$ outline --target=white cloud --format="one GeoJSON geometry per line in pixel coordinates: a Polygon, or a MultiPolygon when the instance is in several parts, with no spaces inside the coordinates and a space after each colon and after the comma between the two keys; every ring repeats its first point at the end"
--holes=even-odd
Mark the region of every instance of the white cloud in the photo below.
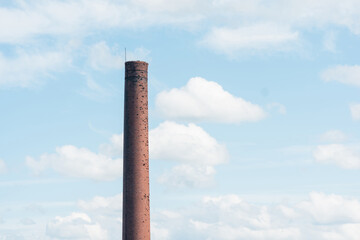
{"type": "Polygon", "coordinates": [[[169,231],[165,228],[159,224],[152,222],[151,223],[151,239],[158,240],[170,240],[169,233],[169,231]]]}
{"type": "Polygon", "coordinates": [[[214,237],[217,239],[229,240],[244,239],[271,239],[275,240],[282,239],[299,239],[300,234],[298,229],[294,227],[292,228],[283,228],[267,229],[255,230],[250,228],[242,227],[233,227],[229,225],[225,225],[222,223],[209,224],[199,221],[191,221],[193,227],[198,231],[203,233],[207,231],[207,234],[202,234],[209,238],[214,237]]]}
{"type": "MultiPolygon", "coordinates": [[[[10,8],[0,7],[0,42],[16,43],[17,42],[24,42],[37,36],[46,35],[87,35],[95,30],[99,31],[120,28],[142,28],[154,25],[161,24],[179,25],[192,23],[199,20],[199,16],[195,16],[191,13],[182,12],[182,14],[177,14],[169,9],[164,9],[163,15],[159,13],[152,3],[145,4],[140,1],[119,2],[111,0],[96,0],[62,1],[53,0],[51,1],[39,1],[30,4],[20,0],[15,7],[10,8]]],[[[163,6],[176,6],[168,3],[159,5],[163,6]]]]}
{"type": "Polygon", "coordinates": [[[321,77],[326,81],[336,81],[342,83],[356,86],[360,87],[360,66],[358,65],[348,66],[350,65],[338,65],[333,67],[329,68],[322,72],[321,77]]]}
{"type": "Polygon", "coordinates": [[[150,150],[151,158],[167,160],[190,164],[211,165],[215,165],[223,163],[227,161],[227,151],[224,145],[219,144],[216,140],[200,127],[192,123],[186,125],[178,124],[174,122],[167,121],[162,123],[156,128],[150,131],[150,150]]]}
{"type": "MultiPolygon", "coordinates": [[[[153,210],[151,228],[152,226],[152,240],[189,239],[210,239],[233,240],[244,239],[251,240],[310,239],[325,240],[334,239],[338,240],[357,239],[360,233],[358,229],[360,222],[360,199],[345,197],[340,195],[312,192],[306,199],[290,203],[280,203],[274,202],[267,204],[253,203],[238,195],[205,196],[199,201],[176,210],[170,210],[165,206],[153,210]]],[[[58,217],[48,222],[46,230],[47,236],[53,239],[74,239],[78,240],[93,239],[102,239],[117,240],[121,234],[121,194],[110,197],[104,197],[98,196],[89,201],[79,201],[78,205],[84,212],[76,213],[63,217],[58,217]]]]}
{"type": "Polygon", "coordinates": [[[161,13],[174,13],[172,14],[180,13],[184,14],[187,12],[193,12],[197,7],[204,6],[207,2],[208,1],[200,0],[186,0],[182,1],[172,0],[153,0],[149,1],[143,0],[132,0],[132,2],[135,5],[147,10],[148,11],[156,12],[161,13]]]}
{"type": "Polygon", "coordinates": [[[0,11],[0,42],[21,42],[38,35],[50,34],[50,35],[82,33],[90,27],[94,28],[98,28],[103,25],[107,26],[119,21],[119,15],[124,14],[126,9],[118,5],[111,4],[110,1],[97,1],[80,1],[76,2],[64,1],[39,1],[33,4],[28,4],[22,1],[17,8],[1,8],[0,11]],[[118,14],[114,13],[118,10],[118,14]]]}
{"type": "Polygon", "coordinates": [[[122,232],[122,194],[116,194],[118,195],[107,197],[97,196],[90,200],[91,201],[86,201],[82,200],[78,201],[78,206],[81,210],[85,212],[106,231],[109,239],[118,239],[122,232]]]}
{"type": "MultiPolygon", "coordinates": [[[[216,19],[215,24],[211,25],[211,31],[206,34],[202,42],[210,48],[222,53],[232,56],[245,53],[241,50],[282,51],[295,50],[302,46],[299,36],[306,30],[323,29],[329,30],[329,26],[340,26],[348,28],[353,33],[360,34],[359,12],[360,3],[356,0],[346,0],[341,2],[333,0],[305,1],[298,0],[286,1],[277,0],[269,2],[257,1],[248,2],[232,0],[213,1],[211,8],[212,11],[207,10],[208,20],[216,19]],[[219,27],[218,21],[222,27],[219,27]]],[[[335,37],[330,33],[325,36],[324,43],[324,47],[328,50],[335,51],[335,37]]]]}
{"type": "MultiPolygon", "coordinates": [[[[119,29],[142,29],[154,26],[176,26],[182,28],[194,30],[211,30],[202,37],[204,43],[211,48],[227,54],[234,55],[233,51],[245,49],[268,50],[274,51],[291,49],[292,44],[299,42],[299,32],[314,28],[327,30],[332,26],[339,26],[344,27],[356,34],[360,34],[359,14],[360,16],[360,3],[356,0],[344,0],[340,2],[335,0],[295,0],[289,1],[275,0],[270,2],[256,1],[216,0],[217,1],[193,0],[175,1],[153,0],[149,1],[141,0],[124,1],[100,0],[61,1],[57,0],[46,1],[42,0],[31,4],[24,1],[18,1],[11,7],[0,7],[0,42],[11,43],[23,43],[41,36],[86,36],[107,31],[115,31],[119,29]]],[[[334,45],[330,35],[324,41],[325,48],[333,51],[334,45]]]]}
{"type": "Polygon", "coordinates": [[[298,208],[302,209],[312,216],[315,221],[320,224],[349,223],[360,222],[360,202],[355,199],[347,199],[341,196],[333,194],[327,195],[323,193],[311,192],[309,201],[304,201],[298,204],[298,208]]]}
{"type": "Polygon", "coordinates": [[[360,223],[359,212],[360,204],[359,200],[346,198],[338,195],[313,192],[307,200],[302,201],[289,205],[272,203],[271,205],[265,205],[249,203],[242,198],[236,195],[227,195],[215,197],[204,197],[201,202],[193,206],[189,206],[169,215],[162,212],[155,213],[152,220],[167,230],[168,239],[211,239],[234,240],[241,239],[256,240],[301,239],[317,239],[321,240],[338,239],[357,239],[349,236],[358,236],[359,232],[356,227],[360,223]]]}
{"type": "MultiPolygon", "coordinates": [[[[331,231],[330,234],[335,234],[332,236],[336,236],[332,239],[346,240],[356,240],[360,238],[360,233],[359,226],[360,228],[360,223],[355,223],[357,224],[344,224],[337,229],[338,230],[337,234],[335,231],[331,231]]],[[[331,239],[332,238],[329,238],[327,239],[331,239]]]]}
{"type": "Polygon", "coordinates": [[[326,145],[321,145],[317,146],[313,153],[315,160],[321,163],[330,163],[335,164],[343,168],[348,169],[360,169],[360,154],[359,147],[353,146],[349,146],[342,144],[330,144],[326,145]]]}
{"type": "Polygon", "coordinates": [[[4,173],[5,171],[6,173],[7,168],[5,163],[0,157],[0,174],[4,173]]]}
{"type": "Polygon", "coordinates": [[[346,140],[347,137],[342,131],[338,130],[329,130],[321,135],[320,138],[322,141],[335,142],[341,142],[345,140],[346,140]]]}
{"type": "Polygon", "coordinates": [[[247,50],[253,50],[257,51],[262,50],[287,50],[292,44],[298,40],[299,36],[298,32],[289,30],[288,28],[280,25],[266,23],[264,24],[256,24],[234,28],[223,27],[221,28],[213,28],[204,38],[201,43],[219,52],[232,56],[237,55],[239,51],[246,49],[247,50]]]}
{"type": "Polygon", "coordinates": [[[195,206],[191,206],[176,213],[170,215],[161,213],[156,215],[153,221],[158,222],[163,228],[168,229],[169,239],[222,239],[227,240],[234,239],[294,239],[299,234],[296,230],[286,238],[280,236],[279,231],[286,235],[287,227],[272,226],[273,220],[268,208],[265,206],[258,206],[250,204],[245,201],[237,195],[226,195],[217,197],[204,197],[202,201],[195,206]],[[188,229],[184,233],[183,229],[188,229]]]}
{"type": "Polygon", "coordinates": [[[351,104],[350,107],[351,115],[354,120],[360,120],[360,104],[351,104]]]}
{"type": "MultiPolygon", "coordinates": [[[[77,44],[70,41],[60,50],[57,46],[55,51],[41,50],[37,51],[19,50],[12,56],[5,56],[0,51],[0,87],[19,87],[28,88],[41,84],[45,78],[52,78],[56,73],[67,70],[71,70],[72,62],[79,54],[83,50],[77,44]]],[[[116,47],[111,48],[103,41],[89,47],[87,58],[87,63],[93,70],[99,70],[120,69],[124,67],[124,60],[122,56],[125,52],[120,53],[116,47]]],[[[94,81],[89,73],[79,71],[86,77],[87,89],[81,93],[90,97],[99,96],[107,96],[111,95],[113,89],[106,89],[94,81]]],[[[144,48],[138,48],[127,52],[127,60],[133,60],[138,59],[145,60],[149,59],[150,51],[144,48]]],[[[82,68],[85,66],[77,66],[82,68]]]]}
{"type": "Polygon", "coordinates": [[[55,239],[66,239],[83,240],[87,239],[92,240],[104,240],[108,239],[107,231],[102,228],[98,223],[94,223],[88,215],[84,213],[73,213],[69,216],[63,217],[57,217],[48,223],[46,227],[46,234],[51,237],[55,239]]]}
{"type": "Polygon", "coordinates": [[[69,56],[64,52],[54,52],[32,53],[27,53],[23,51],[17,53],[17,57],[6,57],[0,53],[0,87],[29,87],[41,83],[40,79],[44,77],[50,78],[52,73],[63,70],[66,66],[70,64],[71,60],[69,56]]]}
{"type": "Polygon", "coordinates": [[[39,160],[35,160],[34,158],[28,156],[26,159],[26,165],[30,168],[37,174],[42,173],[46,168],[51,168],[61,174],[72,177],[88,178],[96,180],[114,180],[122,175],[122,159],[113,159],[110,157],[103,154],[96,154],[85,148],[80,148],[70,145],[61,146],[56,148],[56,153],[52,154],[44,154],[40,156],[39,160]]]}
{"type": "Polygon", "coordinates": [[[255,104],[249,102],[239,97],[235,97],[223,89],[218,83],[206,80],[197,76],[196,78],[191,78],[185,87],[171,89],[170,91],[164,91],[159,93],[156,98],[156,108],[161,114],[167,118],[179,120],[200,121],[207,121],[231,123],[236,123],[253,121],[257,121],[265,117],[265,113],[261,107],[255,104]]]}
{"type": "Polygon", "coordinates": [[[215,171],[214,166],[226,162],[228,158],[228,154],[226,148],[218,142],[200,127],[194,124],[184,125],[166,121],[162,123],[156,128],[150,131],[150,157],[153,159],[159,159],[181,163],[159,177],[159,182],[169,186],[176,187],[203,187],[211,184],[215,171]]]}
{"type": "Polygon", "coordinates": [[[83,0],[75,2],[71,1],[40,1],[30,4],[20,0],[13,8],[0,7],[0,41],[17,41],[38,35],[49,34],[75,34],[83,33],[91,29],[101,30],[108,28],[131,28],[138,27],[142,28],[155,25],[175,25],[188,27],[197,23],[207,23],[211,25],[216,25],[216,20],[230,26],[235,24],[243,27],[242,24],[263,22],[267,23],[285,24],[295,27],[324,27],[331,24],[347,27],[356,34],[360,33],[359,14],[359,2],[355,0],[345,0],[341,2],[333,0],[305,1],[296,0],[284,2],[280,0],[276,0],[266,4],[260,1],[247,2],[232,0],[223,0],[210,2],[203,0],[170,1],[158,0],[147,1],[143,0],[135,0],[123,2],[108,0],[83,0]]]}
{"type": "Polygon", "coordinates": [[[335,0],[320,0],[316,1],[306,0],[297,0],[287,1],[275,0],[265,4],[263,1],[256,1],[249,3],[233,0],[225,0],[223,1],[215,1],[216,5],[214,4],[219,10],[225,8],[229,11],[223,13],[230,14],[242,13],[241,15],[235,16],[232,19],[236,18],[245,22],[253,21],[262,22],[274,22],[284,24],[286,24],[295,28],[310,28],[315,27],[320,28],[324,28],[332,24],[346,27],[358,35],[360,28],[358,21],[359,17],[359,9],[360,3],[355,0],[344,0],[341,3],[335,0]]]}

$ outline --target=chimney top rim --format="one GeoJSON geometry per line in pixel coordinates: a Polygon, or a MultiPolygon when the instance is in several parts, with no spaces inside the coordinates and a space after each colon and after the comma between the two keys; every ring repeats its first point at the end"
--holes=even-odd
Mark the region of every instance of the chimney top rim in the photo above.
{"type": "Polygon", "coordinates": [[[144,63],[148,64],[146,61],[136,60],[132,61],[126,61],[125,64],[132,63],[144,63]]]}

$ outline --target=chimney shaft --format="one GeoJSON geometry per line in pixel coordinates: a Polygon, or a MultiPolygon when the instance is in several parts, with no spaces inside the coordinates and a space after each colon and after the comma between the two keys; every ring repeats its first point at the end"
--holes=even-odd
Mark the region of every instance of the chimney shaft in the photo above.
{"type": "Polygon", "coordinates": [[[148,76],[147,72],[148,68],[148,63],[140,61],[130,61],[125,63],[125,90],[124,113],[124,154],[123,159],[124,163],[123,174],[123,217],[122,240],[150,240],[150,216],[149,193],[149,161],[148,138],[148,91],[147,86],[148,76]]]}

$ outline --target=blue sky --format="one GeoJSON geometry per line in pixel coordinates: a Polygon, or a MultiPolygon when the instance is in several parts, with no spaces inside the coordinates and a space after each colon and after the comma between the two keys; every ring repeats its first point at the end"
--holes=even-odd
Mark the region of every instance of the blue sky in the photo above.
{"type": "Polygon", "coordinates": [[[121,235],[124,49],[127,48],[127,60],[143,60],[149,62],[149,113],[150,135],[151,224],[152,240],[202,239],[206,240],[311,239],[343,240],[360,238],[360,194],[359,190],[360,148],[359,133],[360,109],[360,64],[359,60],[360,2],[356,0],[283,1],[193,0],[178,1],[150,0],[131,0],[19,1],[0,1],[0,188],[0,240],[51,240],[64,239],[119,240],[121,235]]]}

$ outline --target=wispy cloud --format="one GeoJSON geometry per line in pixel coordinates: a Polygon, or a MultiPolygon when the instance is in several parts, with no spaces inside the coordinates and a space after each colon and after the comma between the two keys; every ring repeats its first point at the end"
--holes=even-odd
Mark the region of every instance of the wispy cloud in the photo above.
{"type": "Polygon", "coordinates": [[[71,63],[71,57],[65,52],[58,51],[50,52],[28,53],[30,52],[21,51],[14,57],[6,57],[0,53],[0,87],[33,87],[33,86],[41,83],[44,77],[49,78],[53,73],[58,72],[62,70],[71,63]]]}
{"type": "MultiPolygon", "coordinates": [[[[355,34],[360,34],[360,27],[358,19],[360,5],[357,0],[331,1],[320,0],[315,2],[295,0],[285,2],[277,0],[265,4],[261,1],[246,2],[233,0],[208,2],[203,0],[169,1],[158,0],[154,1],[135,0],[131,1],[94,0],[68,1],[51,0],[47,2],[42,0],[31,4],[24,1],[19,1],[11,7],[0,7],[0,42],[11,43],[23,43],[41,36],[87,36],[95,32],[113,31],[117,29],[142,29],[154,26],[174,26],[185,29],[199,29],[207,33],[201,37],[203,43],[211,49],[227,54],[244,49],[257,50],[288,50],[291,43],[298,42],[300,34],[303,30],[317,28],[324,28],[332,25],[345,27],[355,34]]],[[[325,48],[333,51],[334,47],[331,35],[328,35],[324,43],[325,48]]]]}
{"type": "MultiPolygon", "coordinates": [[[[105,41],[102,41],[90,46],[89,51],[88,61],[93,70],[98,70],[119,69],[123,68],[125,60],[125,53],[124,49],[119,50],[117,46],[110,47],[105,41]]],[[[126,55],[126,61],[138,60],[149,61],[149,57],[150,51],[144,48],[140,47],[133,50],[127,50],[126,55]]]]}
{"type": "Polygon", "coordinates": [[[107,42],[102,41],[91,46],[90,49],[89,59],[88,59],[90,64],[93,69],[100,70],[109,68],[112,69],[119,69],[123,67],[124,61],[123,57],[119,53],[116,49],[112,49],[105,43],[107,42]]]}
{"type": "Polygon", "coordinates": [[[358,65],[336,65],[338,66],[331,67],[322,72],[321,76],[323,80],[328,81],[335,81],[346,84],[355,86],[360,87],[360,66],[358,65]]]}
{"type": "Polygon", "coordinates": [[[320,140],[322,141],[329,142],[342,142],[347,139],[347,136],[342,131],[338,130],[330,130],[328,131],[327,131],[320,136],[320,140]]]}
{"type": "Polygon", "coordinates": [[[251,52],[266,51],[276,51],[289,50],[294,42],[298,41],[299,37],[299,33],[291,30],[286,27],[279,25],[266,23],[264,24],[256,24],[234,28],[230,28],[226,27],[222,28],[213,28],[204,38],[200,43],[221,53],[224,53],[230,56],[235,56],[240,52],[245,50],[246,51],[250,50],[251,52]]]}

